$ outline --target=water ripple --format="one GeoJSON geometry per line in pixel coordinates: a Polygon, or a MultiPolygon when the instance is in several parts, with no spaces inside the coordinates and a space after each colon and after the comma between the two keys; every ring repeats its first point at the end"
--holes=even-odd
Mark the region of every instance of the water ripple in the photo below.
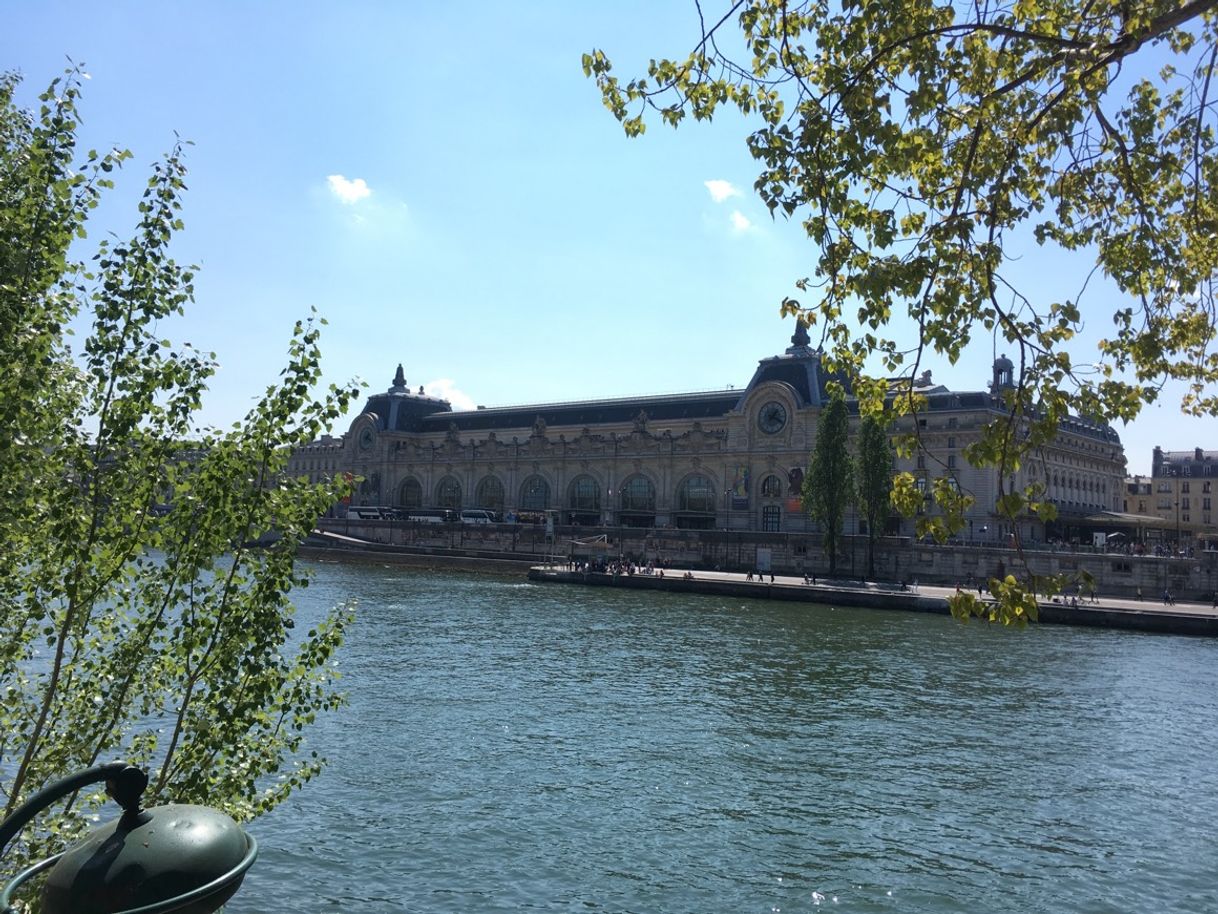
{"type": "Polygon", "coordinates": [[[1218,914],[1213,875],[1218,808],[1218,645],[1208,641],[1056,628],[1014,634],[920,615],[527,585],[514,580],[412,572],[404,569],[325,565],[305,595],[303,618],[351,595],[360,598],[359,614],[341,658],[351,705],[318,725],[310,740],[332,763],[321,779],[255,826],[264,854],[230,907],[234,912],[398,911],[851,912],[1159,911],[1218,914]]]}

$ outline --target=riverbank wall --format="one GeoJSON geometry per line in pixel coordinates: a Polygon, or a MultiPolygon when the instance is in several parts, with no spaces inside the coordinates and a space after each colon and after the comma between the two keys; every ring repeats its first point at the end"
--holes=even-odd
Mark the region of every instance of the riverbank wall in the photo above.
{"type": "MultiPolygon", "coordinates": [[[[542,525],[494,524],[424,524],[395,521],[328,520],[319,523],[319,531],[330,537],[341,537],[427,555],[471,555],[516,563],[527,560],[536,565],[551,556],[624,557],[643,565],[651,562],[684,568],[741,572],[761,568],[788,575],[828,574],[828,563],[820,535],[753,531],[557,526],[551,539],[542,525]],[[601,546],[577,545],[604,536],[601,546]]],[[[1218,552],[1203,552],[1190,557],[1141,556],[1029,544],[1021,554],[994,543],[927,544],[900,537],[878,538],[874,579],[893,583],[914,582],[963,586],[1008,574],[1062,575],[1073,580],[1093,579],[1102,595],[1156,599],[1167,589],[1179,600],[1209,601],[1218,585],[1218,552]]],[[[845,536],[836,564],[839,576],[862,577],[867,567],[866,536],[845,536]]]]}
{"type": "MultiPolygon", "coordinates": [[[[623,574],[572,571],[537,565],[529,570],[529,579],[538,583],[645,590],[822,604],[833,606],[950,615],[946,599],[950,592],[936,587],[916,591],[889,585],[836,581],[805,584],[798,579],[778,580],[774,582],[733,580],[720,573],[686,578],[678,574],[665,575],[623,574]]],[[[1137,607],[1043,602],[1039,604],[1039,623],[1044,624],[1124,629],[1153,633],[1209,637],[1218,637],[1218,615],[1184,608],[1163,607],[1147,604],[1137,607]]]]}

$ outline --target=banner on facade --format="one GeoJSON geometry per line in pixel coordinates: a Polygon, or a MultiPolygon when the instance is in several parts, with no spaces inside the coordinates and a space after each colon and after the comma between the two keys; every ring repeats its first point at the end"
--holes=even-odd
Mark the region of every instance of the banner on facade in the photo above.
{"type": "Polygon", "coordinates": [[[750,471],[747,466],[739,465],[735,467],[733,480],[730,491],[733,499],[740,498],[747,499],[749,492],[750,471]]]}

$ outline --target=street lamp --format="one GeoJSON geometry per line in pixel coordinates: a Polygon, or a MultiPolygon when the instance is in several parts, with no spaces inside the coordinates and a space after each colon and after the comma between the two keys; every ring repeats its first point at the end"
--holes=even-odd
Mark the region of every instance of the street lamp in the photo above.
{"type": "Polygon", "coordinates": [[[61,799],[91,784],[105,782],[107,794],[123,808],[123,816],[95,831],[64,852],[37,863],[15,876],[0,892],[2,914],[18,914],[11,898],[18,888],[38,874],[50,870],[43,887],[42,912],[53,914],[212,914],[234,894],[257,856],[257,842],[224,813],[203,805],[172,804],[141,811],[139,801],[148,781],[147,773],[122,761],[80,771],[39,791],[0,824],[0,854],[32,818],[61,799]]]}

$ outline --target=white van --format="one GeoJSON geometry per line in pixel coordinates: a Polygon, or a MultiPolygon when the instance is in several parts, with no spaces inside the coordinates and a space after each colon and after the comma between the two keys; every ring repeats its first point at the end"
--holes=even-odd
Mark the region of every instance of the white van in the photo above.
{"type": "Polygon", "coordinates": [[[485,509],[467,509],[461,511],[460,518],[462,523],[473,524],[490,524],[496,522],[495,512],[485,509]]]}

